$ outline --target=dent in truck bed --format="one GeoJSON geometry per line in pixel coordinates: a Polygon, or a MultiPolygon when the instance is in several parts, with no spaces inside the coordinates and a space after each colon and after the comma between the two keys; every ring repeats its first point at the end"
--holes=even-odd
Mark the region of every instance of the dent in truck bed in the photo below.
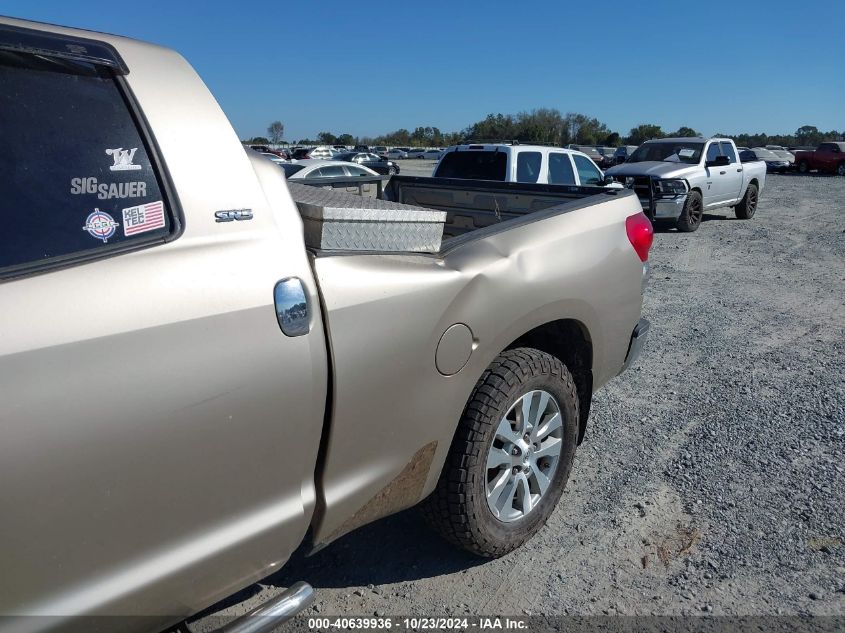
{"type": "Polygon", "coordinates": [[[358,253],[316,252],[313,262],[324,307],[333,373],[330,428],[326,440],[325,464],[318,485],[324,509],[314,522],[314,540],[322,544],[343,531],[342,526],[401,473],[420,448],[438,442],[422,495],[430,493],[438,479],[457,421],[478,378],[497,354],[531,330],[564,318],[585,333],[592,349],[591,383],[595,389],[619,372],[640,313],[642,265],[631,248],[624,230],[624,218],[639,211],[639,202],[631,192],[618,190],[525,215],[447,240],[438,254],[358,253]],[[436,369],[435,351],[442,334],[455,323],[465,324],[474,335],[474,348],[467,364],[454,376],[445,376],[436,369]]]}

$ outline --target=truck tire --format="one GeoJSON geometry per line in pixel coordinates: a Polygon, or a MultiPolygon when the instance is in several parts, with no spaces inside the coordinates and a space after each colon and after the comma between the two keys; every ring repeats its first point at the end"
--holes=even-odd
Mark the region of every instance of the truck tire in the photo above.
{"type": "Polygon", "coordinates": [[[740,219],[750,219],[754,216],[758,203],[759,198],[757,185],[750,183],[742,200],[736,205],[735,210],[736,217],[740,219]]]}
{"type": "Polygon", "coordinates": [[[836,172],[839,176],[845,176],[845,162],[841,162],[838,166],[836,172]]]}
{"type": "Polygon", "coordinates": [[[697,191],[691,191],[688,195],[680,216],[676,222],[677,229],[682,232],[693,232],[697,230],[701,223],[703,215],[703,202],[701,193],[697,191]]]}
{"type": "Polygon", "coordinates": [[[516,549],[541,529],[555,508],[567,482],[573,463],[578,437],[579,403],[575,385],[569,370],[555,357],[532,348],[517,348],[501,353],[479,379],[461,418],[437,486],[422,506],[424,517],[445,539],[481,557],[496,558],[516,549]]]}
{"type": "Polygon", "coordinates": [[[807,161],[805,160],[801,160],[798,164],[798,170],[799,172],[804,174],[809,172],[809,165],[807,161]]]}

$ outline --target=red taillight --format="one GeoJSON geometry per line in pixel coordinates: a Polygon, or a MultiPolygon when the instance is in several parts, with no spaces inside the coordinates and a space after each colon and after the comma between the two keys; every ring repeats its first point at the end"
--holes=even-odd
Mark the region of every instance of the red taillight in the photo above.
{"type": "Polygon", "coordinates": [[[651,223],[644,213],[641,212],[631,216],[626,219],[626,231],[630,242],[642,262],[647,262],[649,251],[652,245],[654,232],[651,223]]]}

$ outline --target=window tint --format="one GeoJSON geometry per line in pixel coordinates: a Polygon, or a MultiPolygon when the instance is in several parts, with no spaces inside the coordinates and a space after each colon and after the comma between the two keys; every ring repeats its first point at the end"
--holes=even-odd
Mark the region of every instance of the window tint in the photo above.
{"type": "Polygon", "coordinates": [[[517,154],[517,182],[532,183],[536,183],[539,179],[542,156],[540,152],[528,152],[522,151],[517,154]]]}
{"type": "Polygon", "coordinates": [[[435,173],[434,177],[505,181],[506,177],[507,158],[505,152],[467,150],[469,151],[455,151],[447,153],[441,160],[435,173]]]}
{"type": "Polygon", "coordinates": [[[171,222],[162,192],[143,141],[121,93],[109,71],[87,64],[0,50],[0,147],[0,213],[7,228],[0,237],[0,269],[24,270],[53,261],[77,260],[110,251],[130,243],[142,243],[162,238],[170,232],[171,222]]]}
{"type": "Polygon", "coordinates": [[[602,181],[601,173],[588,157],[575,154],[573,157],[576,168],[578,172],[581,185],[599,185],[602,181]]]}
{"type": "Polygon", "coordinates": [[[719,143],[711,143],[707,150],[706,161],[712,161],[716,159],[720,155],[719,148],[719,143]]]}
{"type": "Polygon", "coordinates": [[[571,161],[568,155],[563,153],[549,153],[549,173],[548,180],[550,184],[556,184],[575,185],[575,180],[574,173],[571,161]]]}
{"type": "Polygon", "coordinates": [[[737,157],[735,152],[731,143],[727,142],[720,142],[722,154],[729,157],[731,163],[737,163],[737,157]]]}

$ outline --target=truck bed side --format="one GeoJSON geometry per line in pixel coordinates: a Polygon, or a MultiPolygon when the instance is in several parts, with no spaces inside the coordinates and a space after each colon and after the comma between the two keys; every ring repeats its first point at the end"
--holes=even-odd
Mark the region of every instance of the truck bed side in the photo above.
{"type": "Polygon", "coordinates": [[[321,294],[333,368],[330,423],[318,483],[319,497],[313,536],[319,546],[363,524],[416,503],[433,490],[463,408],[479,377],[496,355],[538,328],[565,353],[578,354],[592,390],[619,372],[640,313],[643,266],[627,239],[624,219],[641,211],[635,194],[620,190],[616,195],[601,194],[531,214],[446,241],[439,254],[317,254],[313,262],[321,294]]]}
{"type": "Polygon", "coordinates": [[[398,202],[446,211],[448,215],[443,237],[453,237],[530,213],[597,194],[613,194],[614,190],[589,186],[535,184],[458,179],[393,176],[386,187],[385,198],[398,202]]]}

